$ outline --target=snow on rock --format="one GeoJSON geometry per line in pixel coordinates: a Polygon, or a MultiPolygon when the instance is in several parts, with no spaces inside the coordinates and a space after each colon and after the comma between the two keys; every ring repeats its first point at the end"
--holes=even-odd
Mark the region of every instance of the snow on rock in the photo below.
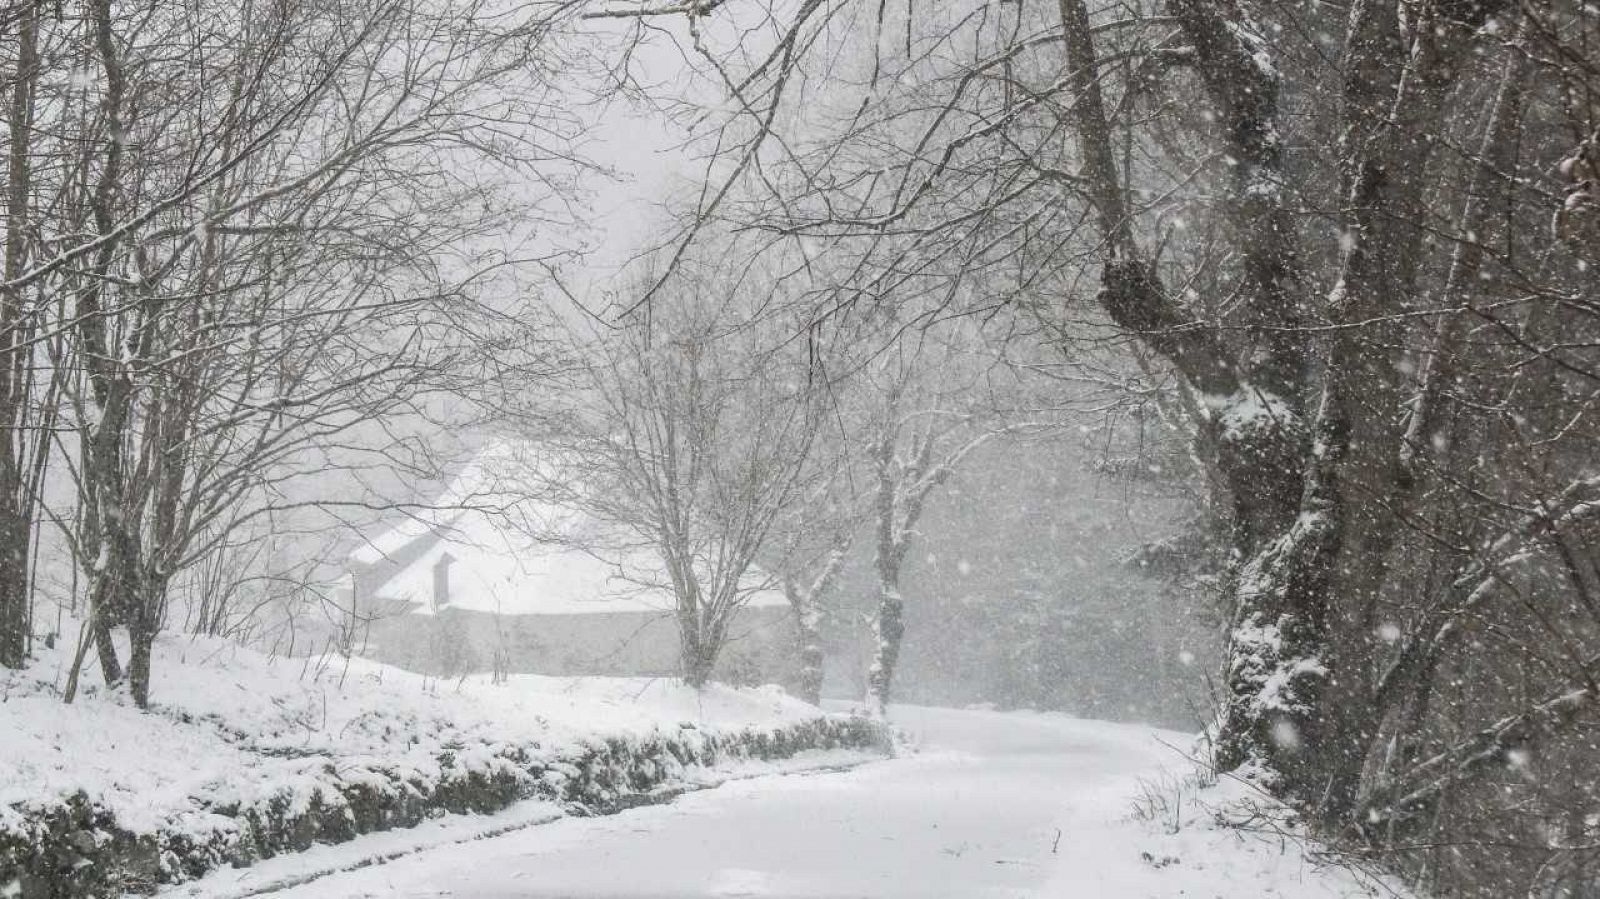
{"type": "Polygon", "coordinates": [[[1299,708],[1298,700],[1293,694],[1293,686],[1306,677],[1325,677],[1329,672],[1319,659],[1312,658],[1290,659],[1268,674],[1259,692],[1253,700],[1261,710],[1295,710],[1299,708]]]}
{"type": "Polygon", "coordinates": [[[1222,439],[1231,442],[1247,440],[1261,432],[1273,429],[1285,429],[1297,426],[1298,418],[1286,401],[1270,392],[1251,385],[1244,385],[1236,392],[1226,395],[1209,394],[1202,397],[1204,406],[1220,426],[1222,439]]]}

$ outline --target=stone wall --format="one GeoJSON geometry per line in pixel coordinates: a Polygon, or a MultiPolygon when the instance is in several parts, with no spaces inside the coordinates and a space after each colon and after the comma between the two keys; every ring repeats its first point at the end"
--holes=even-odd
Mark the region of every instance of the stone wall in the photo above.
{"type": "Polygon", "coordinates": [[[10,819],[0,831],[0,897],[7,899],[100,899],[193,879],[224,865],[242,867],[275,855],[348,840],[365,833],[412,825],[439,813],[492,813],[529,798],[555,801],[580,814],[606,813],[671,795],[689,785],[688,770],[741,759],[779,759],[816,749],[879,749],[887,744],[879,725],[862,718],[826,716],[775,729],[705,732],[691,725],[641,738],[601,738],[556,752],[537,745],[483,744],[453,748],[437,758],[440,776],[430,779],[415,777],[414,770],[373,764],[355,767],[310,759],[306,769],[316,777],[313,788],[289,790],[246,807],[212,804],[186,814],[155,833],[133,833],[80,793],[50,806],[9,809],[10,819]]]}

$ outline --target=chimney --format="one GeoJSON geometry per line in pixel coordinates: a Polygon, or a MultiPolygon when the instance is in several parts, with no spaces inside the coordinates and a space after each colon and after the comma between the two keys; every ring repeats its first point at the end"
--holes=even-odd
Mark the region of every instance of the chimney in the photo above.
{"type": "Polygon", "coordinates": [[[450,553],[444,552],[434,564],[432,568],[433,578],[433,603],[436,611],[447,606],[450,601],[449,574],[449,566],[456,560],[450,553]]]}

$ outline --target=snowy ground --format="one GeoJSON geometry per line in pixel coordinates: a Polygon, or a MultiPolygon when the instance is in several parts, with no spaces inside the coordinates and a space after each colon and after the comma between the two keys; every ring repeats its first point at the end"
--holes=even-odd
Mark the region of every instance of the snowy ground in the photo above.
{"type": "MultiPolygon", "coordinates": [[[[834,897],[1082,897],[1096,899],[1281,897],[1291,899],[1396,895],[1386,888],[1366,886],[1351,872],[1316,864],[1294,839],[1218,827],[1207,804],[1238,800],[1225,788],[1139,818],[1132,811],[1145,786],[1184,769],[1184,735],[1048,715],[897,708],[897,721],[921,743],[918,752],[842,772],[740,780],[675,801],[610,817],[561,820],[479,840],[451,843],[276,892],[281,899],[354,899],[368,897],[495,899],[745,896],[834,897]]],[[[239,896],[238,872],[222,873],[168,892],[173,897],[239,896]]],[[[346,852],[381,854],[383,834],[347,845],[346,852]]]]}
{"type": "Polygon", "coordinates": [[[499,747],[536,745],[553,758],[596,739],[642,739],[691,727],[703,733],[751,728],[770,729],[815,718],[819,711],[773,687],[750,689],[714,687],[698,693],[673,680],[515,676],[497,685],[484,676],[444,682],[362,660],[273,658],[220,640],[169,635],[157,643],[153,708],[148,714],[132,708],[125,691],[105,691],[92,663],[74,704],[60,702],[70,658],[64,645],[40,649],[38,661],[21,671],[0,671],[0,831],[18,826],[29,808],[48,807],[78,790],[136,834],[178,829],[202,833],[223,825],[206,811],[221,802],[249,805],[286,792],[302,800],[331,779],[364,777],[370,771],[398,771],[417,782],[437,782],[443,754],[469,770],[493,768],[499,747]]]}

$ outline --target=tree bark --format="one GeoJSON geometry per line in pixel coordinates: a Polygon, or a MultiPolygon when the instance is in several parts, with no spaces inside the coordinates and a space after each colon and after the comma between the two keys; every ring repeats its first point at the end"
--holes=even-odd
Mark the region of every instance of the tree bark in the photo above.
{"type": "Polygon", "coordinates": [[[703,689],[710,681],[714,659],[702,639],[697,629],[689,629],[682,634],[681,661],[682,676],[686,685],[697,690],[703,689]]]}
{"type": "Polygon", "coordinates": [[[1354,0],[1346,39],[1338,164],[1344,193],[1339,277],[1325,304],[1330,329],[1319,366],[1311,365],[1307,285],[1300,275],[1291,205],[1286,201],[1277,116],[1277,77],[1266,44],[1235,0],[1173,0],[1169,7],[1193,51],[1193,65],[1215,109],[1234,178],[1223,206],[1241,262],[1246,328],[1256,346],[1232,347],[1213,324],[1194,321],[1166,292],[1140,252],[1115,159],[1087,6],[1082,0],[1060,0],[1074,126],[1090,198],[1105,238],[1101,301],[1112,321],[1137,335],[1193,385],[1210,412],[1206,435],[1234,509],[1234,608],[1216,760],[1224,768],[1256,761],[1282,778],[1285,794],[1324,809],[1324,821],[1344,820],[1354,807],[1361,772],[1382,715],[1372,704],[1376,610],[1407,488],[1401,465],[1404,320],[1419,268],[1423,192],[1435,134],[1472,29],[1504,4],[1497,0],[1407,19],[1387,0],[1354,0]]]}
{"type": "Polygon", "coordinates": [[[128,671],[129,692],[137,708],[148,709],[150,698],[151,674],[151,659],[155,629],[142,621],[129,627],[131,646],[128,671]]]}
{"type": "Polygon", "coordinates": [[[874,630],[874,660],[868,675],[868,702],[870,711],[877,717],[886,717],[891,697],[891,690],[897,666],[904,634],[904,603],[898,588],[897,571],[886,578],[880,574],[878,610],[874,630]]]}
{"type": "MultiPolygon", "coordinates": [[[[33,351],[25,321],[29,314],[21,288],[0,292],[0,332],[5,342],[5,356],[0,361],[0,450],[0,666],[17,668],[25,661],[29,631],[29,566],[33,499],[24,466],[25,431],[18,427],[27,413],[24,395],[30,382],[27,363],[33,351]]],[[[7,206],[3,272],[9,282],[24,269],[32,179],[30,157],[34,97],[38,66],[39,2],[26,0],[17,14],[17,65],[7,111],[8,142],[7,165],[7,206]]]]}
{"type": "Polygon", "coordinates": [[[799,666],[797,690],[799,698],[814,705],[820,704],[825,661],[821,638],[820,627],[821,616],[816,597],[807,593],[790,579],[784,582],[784,591],[795,617],[797,649],[799,666]]]}
{"type": "Polygon", "coordinates": [[[822,602],[842,569],[854,536],[848,525],[840,530],[817,572],[808,585],[803,586],[794,578],[784,578],[783,588],[795,616],[797,646],[800,666],[798,690],[801,698],[814,705],[820,703],[825,671],[825,658],[821,630],[823,614],[822,602]]]}

